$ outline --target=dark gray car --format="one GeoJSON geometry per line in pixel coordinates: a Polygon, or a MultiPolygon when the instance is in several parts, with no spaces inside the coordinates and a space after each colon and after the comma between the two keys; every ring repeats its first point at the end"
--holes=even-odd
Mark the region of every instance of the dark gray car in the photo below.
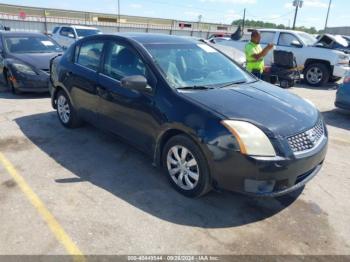
{"type": "Polygon", "coordinates": [[[49,65],[52,58],[62,53],[62,49],[56,42],[44,34],[23,32],[0,32],[0,79],[11,88],[13,93],[28,92],[48,92],[49,72],[49,65]]]}

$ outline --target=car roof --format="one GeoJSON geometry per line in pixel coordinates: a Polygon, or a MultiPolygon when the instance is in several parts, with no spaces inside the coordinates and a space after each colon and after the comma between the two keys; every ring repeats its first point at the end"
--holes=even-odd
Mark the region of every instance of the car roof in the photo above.
{"type": "Polygon", "coordinates": [[[78,29],[85,29],[98,30],[97,28],[93,27],[86,26],[76,25],[66,25],[64,26],[60,26],[63,27],[70,27],[78,29]]]}
{"type": "MultiPolygon", "coordinates": [[[[189,37],[170,35],[163,34],[147,33],[118,33],[113,35],[116,36],[122,37],[127,39],[131,39],[142,44],[189,44],[198,43],[198,38],[193,37],[189,37]]],[[[98,36],[102,36],[104,35],[100,35],[98,36]]]]}
{"type": "Polygon", "coordinates": [[[277,32],[292,33],[306,33],[302,31],[293,30],[283,29],[274,29],[268,28],[264,29],[266,28],[260,28],[262,29],[257,29],[258,31],[273,32],[277,32]]]}
{"type": "Polygon", "coordinates": [[[18,31],[0,31],[0,34],[4,36],[44,36],[46,35],[41,33],[35,32],[18,31]]]}

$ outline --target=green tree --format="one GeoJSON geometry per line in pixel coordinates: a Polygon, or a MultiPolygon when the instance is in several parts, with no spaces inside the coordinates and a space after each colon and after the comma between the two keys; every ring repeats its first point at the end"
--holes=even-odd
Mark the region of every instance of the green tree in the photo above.
{"type": "MultiPolygon", "coordinates": [[[[258,20],[247,20],[245,21],[245,25],[246,27],[259,28],[268,28],[287,29],[291,29],[282,24],[277,24],[269,22],[266,22],[258,20]]],[[[299,27],[297,27],[296,30],[303,31],[312,34],[322,33],[322,30],[318,31],[315,27],[308,28],[303,26],[299,27]]],[[[242,19],[237,19],[239,20],[234,20],[232,23],[232,25],[237,26],[244,24],[242,19]]]]}

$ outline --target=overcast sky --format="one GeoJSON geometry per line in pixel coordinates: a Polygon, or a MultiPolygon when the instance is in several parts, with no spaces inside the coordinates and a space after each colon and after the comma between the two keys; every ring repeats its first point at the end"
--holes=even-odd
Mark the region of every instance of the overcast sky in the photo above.
{"type": "MultiPolygon", "coordinates": [[[[230,23],[235,19],[242,18],[243,14],[243,9],[247,7],[247,19],[256,19],[277,23],[292,24],[294,15],[294,9],[292,6],[292,0],[178,0],[174,1],[160,0],[120,0],[122,14],[177,19],[190,20],[197,21],[199,14],[203,16],[202,21],[225,23],[230,23]]],[[[64,0],[57,1],[53,0],[18,0],[0,1],[2,3],[57,8],[72,10],[79,10],[99,12],[115,13],[117,9],[117,0],[73,0],[68,1],[64,0]]],[[[304,5],[299,14],[297,25],[313,26],[321,30],[324,26],[329,0],[305,0],[304,5]]],[[[330,13],[329,26],[350,26],[350,0],[333,0],[332,8],[330,13]]]]}

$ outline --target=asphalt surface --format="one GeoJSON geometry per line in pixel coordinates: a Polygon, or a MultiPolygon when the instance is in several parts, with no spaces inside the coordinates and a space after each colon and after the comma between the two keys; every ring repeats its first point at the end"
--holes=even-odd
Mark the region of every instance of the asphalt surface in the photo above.
{"type": "MultiPolygon", "coordinates": [[[[330,135],[329,151],[322,171],[302,191],[276,199],[260,199],[247,197],[228,192],[213,192],[199,199],[187,199],[174,191],[161,171],[153,167],[150,159],[116,137],[88,125],[76,130],[67,130],[61,126],[47,96],[30,94],[15,96],[8,92],[0,92],[0,152],[10,163],[16,172],[39,198],[61,227],[83,254],[218,254],[266,254],[270,255],[295,254],[311,255],[324,254],[350,255],[350,210],[349,206],[350,192],[350,114],[334,109],[335,90],[330,87],[316,89],[297,87],[290,91],[310,100],[322,111],[327,122],[330,135]]],[[[23,192],[23,185],[18,183],[7,167],[0,163],[0,254],[67,254],[67,249],[57,237],[49,222],[40,214],[40,207],[33,205],[28,198],[28,192],[23,192]]]]}

